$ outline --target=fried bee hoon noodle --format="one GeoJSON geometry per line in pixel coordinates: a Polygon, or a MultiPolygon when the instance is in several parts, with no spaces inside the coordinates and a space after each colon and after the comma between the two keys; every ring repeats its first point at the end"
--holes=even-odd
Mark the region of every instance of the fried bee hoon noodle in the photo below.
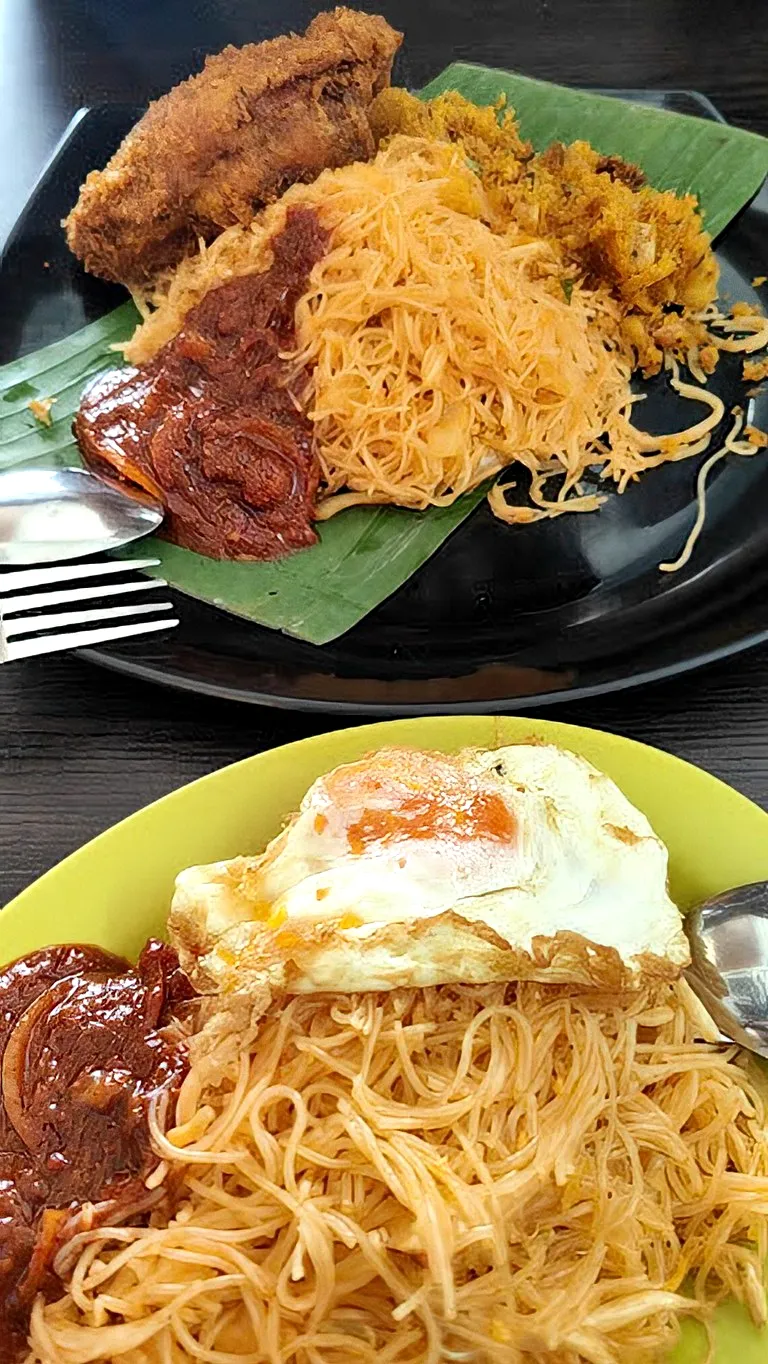
{"type": "Polygon", "coordinates": [[[672,435],[650,436],[634,426],[630,382],[638,357],[622,337],[622,304],[603,286],[593,287],[564,267],[552,244],[509,221],[497,229],[482,182],[468,165],[461,149],[449,143],[398,134],[371,161],[324,172],[312,185],[295,185],[250,228],[232,227],[160,286],[150,301],[156,306],[125,348],[126,358],[141,363],[157,351],[207,289],[237,274],[264,269],[271,235],[282,226],[287,208],[298,203],[312,205],[330,236],[329,250],[316,265],[296,311],[297,371],[312,374],[309,408],[321,470],[320,520],[354,504],[386,503],[419,509],[448,504],[515,462],[531,471],[530,503],[510,506],[504,488],[495,487],[489,499],[495,515],[512,523],[597,508],[612,483],[622,490],[650,468],[703,452],[725,414],[722,401],[703,386],[674,381],[679,394],[695,402],[690,426],[672,435]]]}
{"type": "MultiPolygon", "coordinates": [[[[747,310],[728,318],[711,301],[703,311],[668,317],[658,299],[639,343],[640,314],[627,315],[627,299],[603,279],[593,279],[564,254],[557,235],[531,232],[530,216],[506,202],[503,214],[475,142],[468,143],[481,164],[470,166],[465,145],[399,133],[383,143],[374,161],[326,171],[311,185],[296,185],[249,227],[231,227],[165,279],[140,304],[146,318],[124,350],[128,359],[141,364],[178,330],[186,313],[210,288],[233,276],[266,268],[270,241],[292,204],[310,204],[329,233],[331,247],[315,267],[296,311],[296,372],[309,374],[308,406],[321,470],[321,492],[316,514],[321,521],[352,505],[383,503],[419,509],[444,505],[515,464],[528,471],[531,482],[509,500],[516,480],[502,479],[487,494],[493,514],[512,525],[597,508],[612,485],[622,492],[650,468],[705,453],[726,414],[722,400],[705,386],[720,350],[756,351],[766,343],[766,320],[747,310]],[[655,437],[634,424],[631,379],[643,356],[652,370],[663,344],[686,360],[696,383],[670,380],[679,395],[697,405],[687,429],[655,437]]],[[[716,288],[716,264],[690,204],[645,188],[641,196],[593,172],[605,192],[645,204],[648,210],[682,213],[682,226],[665,234],[688,242],[687,264],[657,289],[705,298],[716,288]],[[707,257],[690,283],[694,247],[707,257]]],[[[503,125],[497,136],[509,140],[515,125],[503,125]]],[[[495,114],[465,106],[476,118],[495,114]]]]}
{"type": "Polygon", "coordinates": [[[545,986],[444,987],[353,997],[299,997],[273,1008],[250,1033],[228,1034],[195,1060],[178,1101],[175,1129],[154,1138],[180,1200],[171,1224],[94,1230],[78,1236],[57,1261],[70,1286],[67,1297],[33,1312],[30,1360],[60,1363],[180,1364],[184,1362],[298,1364],[438,1364],[441,1360],[610,1364],[654,1358],[675,1341],[683,1313],[704,1319],[719,1299],[734,1294],[760,1323],[767,1316],[761,1269],[768,1251],[768,1142],[763,1101],[733,1049],[701,1040],[706,1029],[687,985],[680,983],[618,999],[545,986]]]}

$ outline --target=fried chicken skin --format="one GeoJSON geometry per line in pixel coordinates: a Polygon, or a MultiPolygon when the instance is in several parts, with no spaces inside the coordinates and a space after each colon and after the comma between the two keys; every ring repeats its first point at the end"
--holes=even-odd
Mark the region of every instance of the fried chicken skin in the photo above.
{"type": "Polygon", "coordinates": [[[102,171],[91,171],[65,224],[68,244],[90,273],[140,289],[197,247],[199,237],[209,241],[228,225],[249,223],[260,207],[276,198],[294,181],[312,181],[321,170],[373,156],[374,144],[367,112],[372,99],[389,81],[392,61],[403,37],[381,17],[340,8],[316,16],[303,36],[287,36],[238,49],[231,46],[206,61],[204,69],[153,103],[102,171]]]}

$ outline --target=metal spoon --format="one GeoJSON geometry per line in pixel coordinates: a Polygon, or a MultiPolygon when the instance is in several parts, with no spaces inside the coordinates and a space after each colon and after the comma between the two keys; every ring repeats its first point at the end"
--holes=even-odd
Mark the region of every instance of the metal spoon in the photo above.
{"type": "Polygon", "coordinates": [[[123,486],[81,468],[13,470],[0,474],[0,565],[40,564],[75,558],[116,549],[156,530],[163,520],[164,512],[161,505],[141,490],[128,492],[123,486]]]}
{"type": "Polygon", "coordinates": [[[692,960],[686,974],[690,984],[725,1037],[768,1060],[768,882],[759,882],[732,889],[712,898],[687,915],[684,921],[690,944],[692,960]]]}

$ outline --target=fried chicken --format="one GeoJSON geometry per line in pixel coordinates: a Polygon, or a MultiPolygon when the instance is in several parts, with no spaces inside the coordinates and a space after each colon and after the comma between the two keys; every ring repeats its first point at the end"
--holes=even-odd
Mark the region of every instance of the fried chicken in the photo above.
{"type": "Polygon", "coordinates": [[[204,69],[152,104],[103,170],[90,172],[77,203],[65,222],[68,244],[89,272],[139,289],[195,249],[200,237],[208,241],[229,225],[249,223],[260,207],[276,198],[294,181],[312,181],[322,169],[369,158],[375,150],[367,112],[373,97],[388,84],[392,61],[403,37],[381,17],[340,8],[316,16],[303,36],[288,36],[238,49],[231,46],[206,61],[204,69]]]}

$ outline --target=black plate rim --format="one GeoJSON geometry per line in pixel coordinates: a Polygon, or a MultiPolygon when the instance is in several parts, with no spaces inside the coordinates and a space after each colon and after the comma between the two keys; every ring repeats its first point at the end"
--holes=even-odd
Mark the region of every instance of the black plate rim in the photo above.
{"type": "Polygon", "coordinates": [[[701,653],[694,658],[601,682],[561,690],[474,702],[465,700],[440,703],[421,702],[388,704],[384,702],[326,701],[254,690],[246,691],[166,673],[138,660],[96,649],[75,650],[77,656],[106,670],[144,682],[174,690],[242,704],[267,706],[274,709],[380,717],[473,714],[512,714],[619,692],[659,682],[705,668],[768,642],[768,627],[729,645],[701,653]]]}

